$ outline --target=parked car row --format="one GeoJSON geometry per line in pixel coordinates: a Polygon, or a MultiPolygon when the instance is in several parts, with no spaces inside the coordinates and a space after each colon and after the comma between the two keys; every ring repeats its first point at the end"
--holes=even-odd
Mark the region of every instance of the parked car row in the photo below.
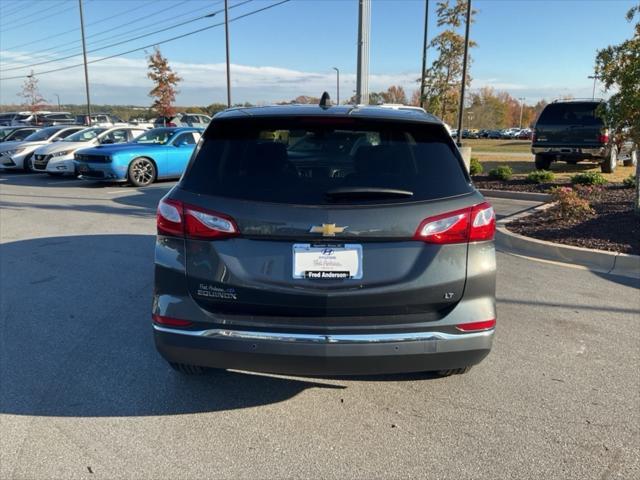
{"type": "MultiPolygon", "coordinates": [[[[499,130],[493,129],[464,129],[462,132],[462,138],[467,139],[478,139],[482,138],[491,139],[509,139],[530,140],[532,137],[532,130],[528,128],[524,129],[516,128],[510,128],[508,129],[499,130]]],[[[452,136],[456,137],[458,132],[456,128],[450,131],[452,136]]]]}
{"type": "MultiPolygon", "coordinates": [[[[149,130],[138,126],[94,127],[59,125],[36,130],[23,138],[0,143],[0,168],[7,170],[18,170],[47,173],[52,176],[71,175],[94,181],[127,182],[139,187],[146,186],[159,179],[177,178],[181,175],[202,133],[202,129],[191,127],[162,127],[149,130]]],[[[20,128],[16,128],[7,135],[20,132],[20,128]]]]}
{"type": "Polygon", "coordinates": [[[170,117],[159,117],[151,120],[137,119],[131,122],[126,122],[114,115],[105,113],[94,113],[90,115],[73,115],[68,112],[57,112],[41,111],[37,113],[25,112],[12,112],[0,113],[0,126],[33,126],[46,127],[58,125],[80,125],[96,127],[114,127],[132,125],[150,127],[194,127],[205,128],[212,119],[208,115],[180,113],[170,117]]]}

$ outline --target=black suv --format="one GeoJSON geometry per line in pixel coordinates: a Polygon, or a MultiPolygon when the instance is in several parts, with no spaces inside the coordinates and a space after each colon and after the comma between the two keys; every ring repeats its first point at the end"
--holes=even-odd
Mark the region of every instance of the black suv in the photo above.
{"type": "Polygon", "coordinates": [[[295,374],[352,374],[437,371],[442,375],[463,372],[489,354],[495,327],[495,217],[492,208],[472,185],[459,152],[441,121],[423,112],[372,107],[292,105],[227,110],[215,116],[202,137],[180,182],[161,200],[158,208],[152,317],[157,348],[176,370],[193,374],[209,367],[295,374]]]}
{"type": "Polygon", "coordinates": [[[623,130],[616,136],[599,116],[597,112],[602,100],[571,100],[569,101],[555,101],[544,108],[539,117],[534,128],[532,143],[532,152],[535,156],[535,164],[537,169],[548,169],[552,161],[563,161],[574,164],[582,160],[589,160],[599,162],[603,173],[612,173],[615,169],[619,159],[624,158],[624,165],[635,165],[637,161],[637,148],[630,140],[622,138],[623,130]]]}

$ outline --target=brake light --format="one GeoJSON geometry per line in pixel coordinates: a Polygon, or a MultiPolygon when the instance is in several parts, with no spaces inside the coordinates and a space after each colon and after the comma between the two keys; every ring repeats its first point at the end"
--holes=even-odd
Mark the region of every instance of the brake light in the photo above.
{"type": "Polygon", "coordinates": [[[531,139],[532,143],[536,141],[536,132],[534,129],[531,134],[531,139]]]}
{"type": "Polygon", "coordinates": [[[495,231],[495,215],[493,209],[489,203],[485,202],[473,207],[454,211],[427,218],[421,222],[415,234],[414,239],[436,244],[444,244],[463,243],[473,241],[481,241],[493,239],[495,231]]]}
{"type": "Polygon", "coordinates": [[[490,319],[490,320],[475,322],[465,323],[456,325],[456,329],[464,332],[468,332],[481,331],[491,329],[495,327],[496,323],[496,319],[490,319]]]}
{"type": "Polygon", "coordinates": [[[234,220],[230,217],[219,213],[185,205],[184,212],[186,223],[185,228],[187,237],[193,238],[212,239],[222,239],[237,236],[239,232],[234,220]]]}
{"type": "Polygon", "coordinates": [[[239,235],[239,230],[234,220],[229,216],[197,207],[186,205],[179,201],[167,199],[162,199],[158,205],[157,214],[157,230],[159,235],[176,236],[200,239],[223,239],[239,235]]]}
{"type": "Polygon", "coordinates": [[[158,324],[173,327],[184,327],[192,325],[192,322],[175,318],[163,316],[156,314],[152,314],[152,321],[158,324]]]}
{"type": "Polygon", "coordinates": [[[492,207],[488,202],[484,202],[484,203],[474,206],[471,213],[471,226],[469,234],[469,241],[482,241],[491,240],[494,238],[496,225],[496,220],[495,213],[492,207]]]}
{"type": "Polygon", "coordinates": [[[607,130],[603,130],[605,131],[600,134],[598,139],[599,143],[607,144],[609,141],[609,131],[607,130]]]}
{"type": "Polygon", "coordinates": [[[165,124],[167,125],[165,126],[170,127],[176,127],[177,125],[173,122],[169,122],[165,124]]]}

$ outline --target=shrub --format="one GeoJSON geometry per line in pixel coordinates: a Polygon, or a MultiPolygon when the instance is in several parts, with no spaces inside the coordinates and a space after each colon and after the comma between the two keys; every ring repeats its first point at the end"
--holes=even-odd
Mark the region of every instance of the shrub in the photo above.
{"type": "Polygon", "coordinates": [[[623,180],[623,184],[625,188],[635,188],[636,184],[636,176],[632,174],[623,180]]]}
{"type": "Polygon", "coordinates": [[[607,181],[600,173],[596,172],[586,172],[582,173],[579,173],[571,177],[571,183],[575,185],[603,185],[607,183],[607,181]]]}
{"type": "Polygon", "coordinates": [[[482,174],[484,170],[483,166],[477,158],[471,158],[470,163],[470,174],[473,176],[482,174]]]}
{"type": "Polygon", "coordinates": [[[561,187],[553,189],[552,194],[554,199],[558,204],[558,209],[561,217],[567,219],[582,219],[595,212],[592,208],[588,199],[581,196],[580,192],[569,187],[561,187]]]}
{"type": "Polygon", "coordinates": [[[506,181],[512,177],[513,173],[512,169],[506,165],[502,165],[490,170],[489,175],[491,178],[506,181]]]}
{"type": "Polygon", "coordinates": [[[536,170],[531,172],[526,176],[528,182],[535,183],[539,183],[537,184],[543,183],[550,182],[554,180],[555,176],[553,172],[546,170],[536,170]]]}

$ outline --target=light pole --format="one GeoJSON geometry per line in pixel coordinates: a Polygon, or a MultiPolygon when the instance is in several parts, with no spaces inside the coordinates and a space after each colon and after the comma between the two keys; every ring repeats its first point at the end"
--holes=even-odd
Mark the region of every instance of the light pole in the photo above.
{"type": "Polygon", "coordinates": [[[56,93],[53,94],[57,97],[58,111],[61,111],[61,107],[60,98],[58,94],[56,93]]]}
{"type": "Polygon", "coordinates": [[[592,100],[595,99],[595,95],[596,83],[599,78],[600,78],[597,71],[596,72],[595,70],[594,75],[588,76],[588,79],[592,79],[594,80],[593,87],[592,96],[592,100]]]}
{"type": "Polygon", "coordinates": [[[82,0],[78,0],[79,4],[80,20],[83,52],[84,66],[85,82],[87,105],[87,116],[88,126],[91,126],[91,108],[89,88],[88,70],[87,63],[86,45],[85,36],[83,14],[83,5],[82,0]]]}
{"type": "Polygon", "coordinates": [[[336,66],[332,68],[336,71],[336,104],[340,106],[340,75],[339,70],[336,66]]]}
{"type": "Polygon", "coordinates": [[[230,69],[229,46],[229,39],[228,16],[228,0],[225,0],[224,4],[225,14],[225,26],[226,48],[226,69],[227,91],[227,104],[230,109],[231,106],[231,97],[230,74],[230,69]]]}
{"type": "Polygon", "coordinates": [[[468,50],[469,44],[469,34],[471,19],[471,0],[467,0],[466,22],[464,52],[461,89],[459,110],[458,115],[458,122],[457,143],[458,147],[462,146],[461,138],[462,139],[463,114],[467,73],[468,50]]]}
{"type": "Polygon", "coordinates": [[[519,128],[522,129],[522,128],[523,109],[525,97],[519,97],[521,109],[520,107],[520,117],[519,128]]]}
{"type": "Polygon", "coordinates": [[[421,78],[420,97],[420,101],[419,103],[420,107],[424,108],[424,102],[426,74],[427,51],[428,29],[428,22],[429,4],[429,0],[425,0],[425,8],[424,31],[423,46],[422,67],[421,78]]]}

